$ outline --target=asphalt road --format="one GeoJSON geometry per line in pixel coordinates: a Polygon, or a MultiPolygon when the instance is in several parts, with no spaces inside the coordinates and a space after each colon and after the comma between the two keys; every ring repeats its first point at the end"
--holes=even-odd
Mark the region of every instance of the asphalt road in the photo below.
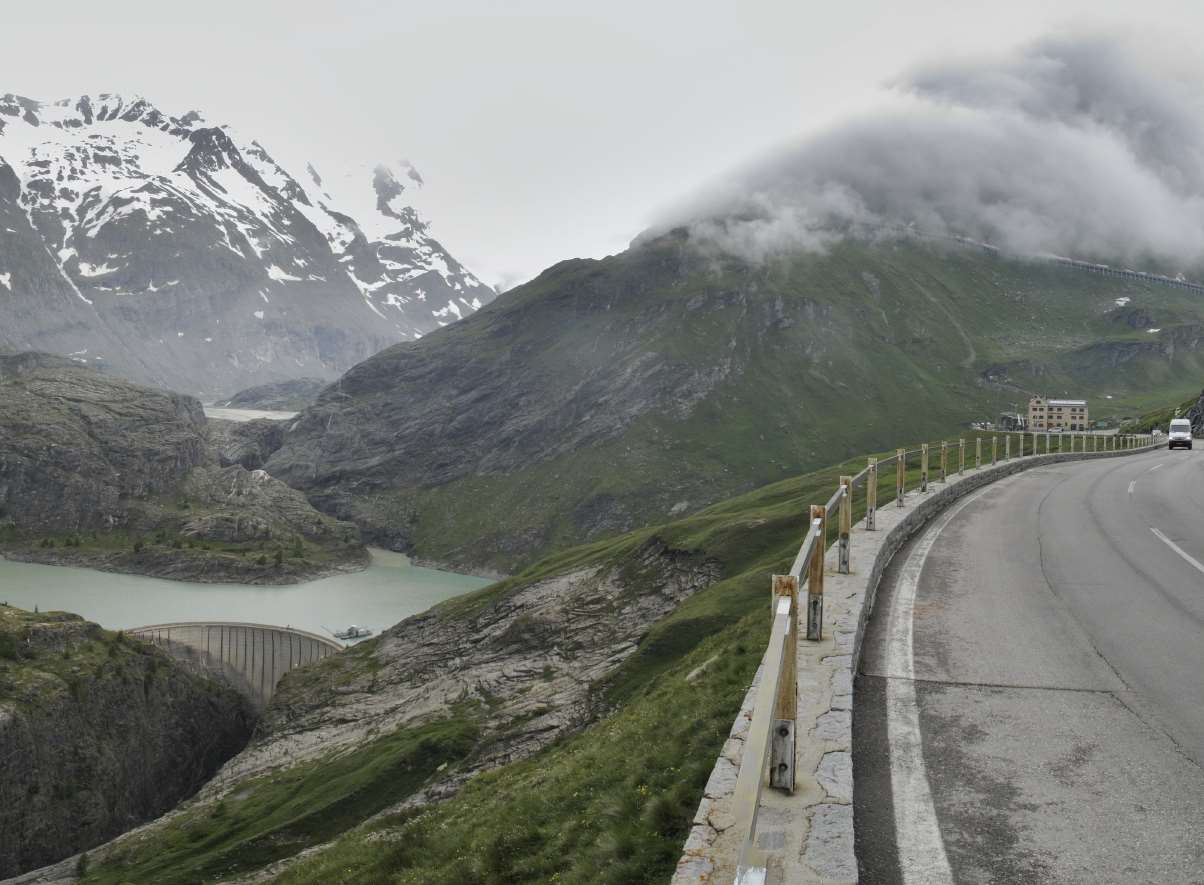
{"type": "Polygon", "coordinates": [[[897,556],[882,586],[867,638],[855,695],[854,729],[855,820],[863,883],[1204,883],[1204,443],[1195,449],[1041,467],[995,483],[946,511],[897,556]]]}

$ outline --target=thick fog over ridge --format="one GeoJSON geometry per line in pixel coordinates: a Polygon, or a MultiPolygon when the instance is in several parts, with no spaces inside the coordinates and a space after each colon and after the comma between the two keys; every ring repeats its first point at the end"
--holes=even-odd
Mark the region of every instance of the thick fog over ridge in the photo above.
{"type": "Polygon", "coordinates": [[[928,62],[897,78],[883,107],[807,139],[741,171],[665,217],[657,229],[688,223],[698,241],[757,260],[782,251],[820,248],[850,228],[874,230],[906,224],[925,234],[965,236],[1023,254],[1051,253],[1112,262],[1156,261],[1182,270],[1204,262],[1204,69],[1166,47],[1122,35],[1051,36],[997,57],[928,62]]]}

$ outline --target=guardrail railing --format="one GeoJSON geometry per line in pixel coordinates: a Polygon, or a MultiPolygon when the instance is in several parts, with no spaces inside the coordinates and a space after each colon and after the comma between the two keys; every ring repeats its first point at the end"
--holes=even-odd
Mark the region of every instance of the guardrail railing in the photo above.
{"type": "MultiPolygon", "coordinates": [[[[764,657],[733,796],[732,814],[743,840],[737,858],[736,885],[765,885],[768,879],[767,853],[756,845],[756,825],[761,793],[765,785],[793,793],[795,780],[797,698],[797,654],[800,589],[805,583],[806,640],[822,640],[825,559],[829,536],[829,521],[836,516],[837,573],[850,572],[854,489],[865,488],[865,530],[875,532],[880,481],[879,470],[895,464],[895,500],[900,508],[905,504],[911,459],[916,458],[918,490],[927,491],[933,447],[926,443],[915,449],[896,449],[896,455],[884,458],[869,457],[866,468],[852,476],[840,476],[836,489],[825,504],[810,506],[808,528],[788,574],[771,576],[772,619],[769,642],[764,657]]],[[[998,464],[998,439],[1004,437],[1003,460],[1064,452],[1079,453],[1141,449],[1153,444],[1153,435],[990,431],[990,466],[998,464]],[[1017,439],[1017,455],[1012,454],[1012,439],[1017,439]]],[[[948,481],[950,441],[939,441],[939,482],[948,481]]],[[[957,474],[966,473],[967,439],[957,439],[957,474]]],[[[983,469],[983,437],[974,438],[974,470],[983,469]]]]}

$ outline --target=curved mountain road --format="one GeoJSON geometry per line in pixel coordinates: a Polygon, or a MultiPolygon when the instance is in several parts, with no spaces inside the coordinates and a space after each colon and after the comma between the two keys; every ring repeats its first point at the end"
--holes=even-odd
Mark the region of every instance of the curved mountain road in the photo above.
{"type": "Polygon", "coordinates": [[[995,483],[949,509],[900,552],[884,578],[864,649],[854,708],[855,818],[863,883],[1204,883],[1204,451],[1197,449],[1039,467],[995,483]]]}

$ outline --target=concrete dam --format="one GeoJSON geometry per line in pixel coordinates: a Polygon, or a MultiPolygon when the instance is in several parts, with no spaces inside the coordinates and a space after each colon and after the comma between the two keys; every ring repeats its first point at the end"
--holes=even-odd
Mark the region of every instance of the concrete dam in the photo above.
{"type": "Polygon", "coordinates": [[[291,670],[322,659],[342,650],[343,646],[335,640],[298,629],[248,623],[198,622],[180,622],[145,626],[127,631],[128,635],[153,643],[187,666],[223,679],[247,696],[258,709],[264,707],[270,700],[281,677],[291,670]]]}

